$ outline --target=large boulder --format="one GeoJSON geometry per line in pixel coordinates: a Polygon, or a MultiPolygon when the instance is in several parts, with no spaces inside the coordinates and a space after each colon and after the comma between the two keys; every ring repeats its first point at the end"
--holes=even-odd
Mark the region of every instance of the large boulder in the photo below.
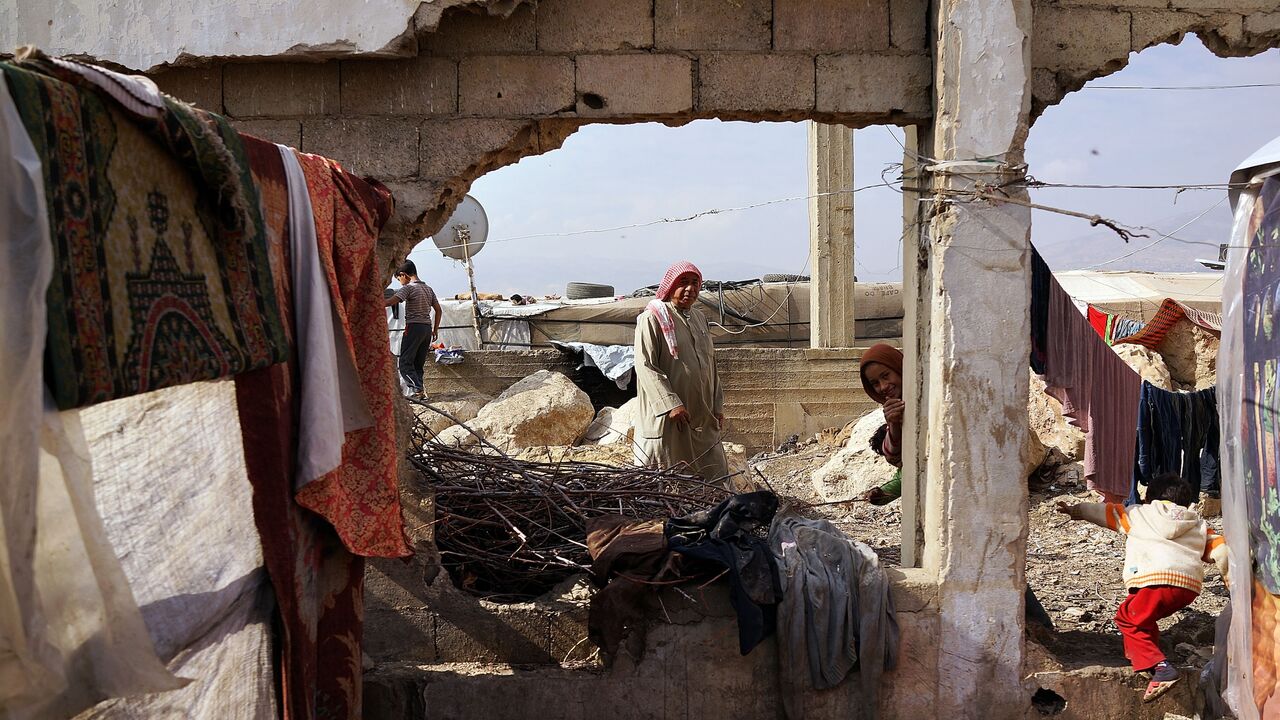
{"type": "Polygon", "coordinates": [[[1217,361],[1220,345],[1220,339],[1210,332],[1197,326],[1193,326],[1195,335],[1196,367],[1194,381],[1196,391],[1217,386],[1217,361]]]}
{"type": "MultiPolygon", "coordinates": [[[[571,446],[584,435],[595,414],[589,396],[563,374],[546,370],[541,370],[516,383],[483,407],[467,425],[475,432],[504,452],[513,453],[525,448],[543,446],[571,446]]],[[[459,425],[445,430],[438,436],[442,442],[467,448],[478,442],[474,435],[459,425]]]]}
{"type": "Polygon", "coordinates": [[[1175,390],[1167,365],[1160,354],[1141,345],[1130,343],[1113,345],[1113,350],[1145,380],[1155,386],[1165,390],[1175,390]]]}
{"type": "Polygon", "coordinates": [[[814,473],[811,480],[814,490],[826,501],[848,500],[891,479],[897,470],[869,447],[870,438],[884,422],[883,411],[878,408],[856,421],[845,445],[814,473]]]}
{"type": "Polygon", "coordinates": [[[1183,319],[1175,323],[1169,330],[1157,349],[1167,368],[1175,388],[1190,389],[1195,385],[1197,360],[1196,347],[1197,331],[1204,331],[1189,320],[1183,319]]]}
{"type": "MultiPolygon", "coordinates": [[[[429,400],[429,404],[459,421],[465,423],[475,418],[490,398],[476,393],[449,393],[451,394],[432,395],[429,400]]],[[[439,434],[446,429],[457,424],[454,420],[418,403],[410,403],[414,413],[427,427],[433,435],[439,434]]]]}
{"type": "Polygon", "coordinates": [[[1070,424],[1064,416],[1061,403],[1045,392],[1046,386],[1043,377],[1032,373],[1030,380],[1030,388],[1028,408],[1029,421],[1032,433],[1048,452],[1055,449],[1065,458],[1077,460],[1083,457],[1085,437],[1083,432],[1070,424]]]}
{"type": "Polygon", "coordinates": [[[638,398],[633,398],[618,408],[605,407],[601,409],[592,422],[584,438],[584,442],[601,445],[616,444],[631,445],[634,438],[634,429],[633,418],[639,407],[638,398]]]}

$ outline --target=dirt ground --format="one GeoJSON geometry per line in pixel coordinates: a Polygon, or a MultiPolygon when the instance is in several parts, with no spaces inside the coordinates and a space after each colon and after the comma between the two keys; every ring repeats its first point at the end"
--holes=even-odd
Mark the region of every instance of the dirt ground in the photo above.
{"type": "MultiPolygon", "coordinates": [[[[1057,501],[1082,502],[1096,499],[1082,482],[1078,463],[1039,473],[1030,480],[1030,526],[1028,540],[1027,581],[1055,624],[1051,631],[1029,624],[1029,632],[1062,666],[1125,665],[1120,635],[1112,619],[1126,592],[1121,581],[1124,536],[1085,522],[1073,522],[1055,510],[1057,501]]],[[[861,503],[809,506],[820,500],[810,483],[810,476],[839,448],[812,439],[789,452],[757,455],[750,463],[797,513],[830,519],[851,536],[870,545],[887,565],[898,565],[900,555],[901,513],[898,502],[880,508],[861,503]]],[[[1226,589],[1216,570],[1207,567],[1205,589],[1195,603],[1161,623],[1162,643],[1171,660],[1185,666],[1202,667],[1212,653],[1215,620],[1227,603],[1226,589]]],[[[1209,520],[1220,530],[1220,519],[1209,520]]]]}

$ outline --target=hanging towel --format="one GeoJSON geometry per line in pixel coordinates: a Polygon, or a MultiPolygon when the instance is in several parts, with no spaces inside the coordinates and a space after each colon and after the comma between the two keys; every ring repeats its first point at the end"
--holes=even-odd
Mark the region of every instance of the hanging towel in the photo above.
{"type": "Polygon", "coordinates": [[[1084,470],[1089,487],[1100,492],[1111,502],[1121,502],[1130,495],[1141,378],[1105,343],[1055,279],[1050,278],[1048,290],[1048,308],[1045,373],[1046,391],[1062,403],[1065,416],[1086,435],[1084,470]]]}
{"type": "Polygon", "coordinates": [[[278,144],[288,185],[289,209],[289,228],[294,327],[301,381],[301,402],[296,487],[300,488],[334,470],[341,464],[344,433],[369,427],[373,421],[361,389],[349,343],[345,337],[345,330],[335,309],[328,282],[318,254],[315,222],[305,177],[292,149],[278,144]]]}

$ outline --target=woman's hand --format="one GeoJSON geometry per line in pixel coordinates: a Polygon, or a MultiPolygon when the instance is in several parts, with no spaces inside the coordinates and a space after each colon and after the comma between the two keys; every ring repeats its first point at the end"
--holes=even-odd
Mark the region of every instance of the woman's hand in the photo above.
{"type": "Polygon", "coordinates": [[[895,499],[879,487],[873,487],[862,494],[858,499],[868,502],[873,505],[885,505],[895,499]]]}
{"type": "Polygon", "coordinates": [[[681,405],[673,409],[668,414],[668,418],[672,421],[676,423],[681,430],[687,430],[690,422],[690,416],[688,411],[685,406],[681,405]]]}
{"type": "Polygon", "coordinates": [[[723,413],[713,413],[717,423],[717,431],[724,431],[726,421],[723,413]]]}
{"type": "Polygon", "coordinates": [[[882,406],[884,415],[886,422],[892,425],[902,425],[905,412],[905,401],[898,399],[888,399],[882,406]]]}

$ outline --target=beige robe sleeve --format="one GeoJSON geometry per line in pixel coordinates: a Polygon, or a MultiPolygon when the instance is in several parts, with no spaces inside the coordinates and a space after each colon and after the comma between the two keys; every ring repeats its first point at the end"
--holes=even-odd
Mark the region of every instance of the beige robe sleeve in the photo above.
{"type": "Polygon", "coordinates": [[[661,416],[684,404],[680,396],[676,393],[668,376],[661,368],[660,358],[668,352],[657,320],[650,312],[643,312],[638,319],[634,338],[635,356],[635,367],[638,394],[646,416],[653,417],[661,416]]]}

